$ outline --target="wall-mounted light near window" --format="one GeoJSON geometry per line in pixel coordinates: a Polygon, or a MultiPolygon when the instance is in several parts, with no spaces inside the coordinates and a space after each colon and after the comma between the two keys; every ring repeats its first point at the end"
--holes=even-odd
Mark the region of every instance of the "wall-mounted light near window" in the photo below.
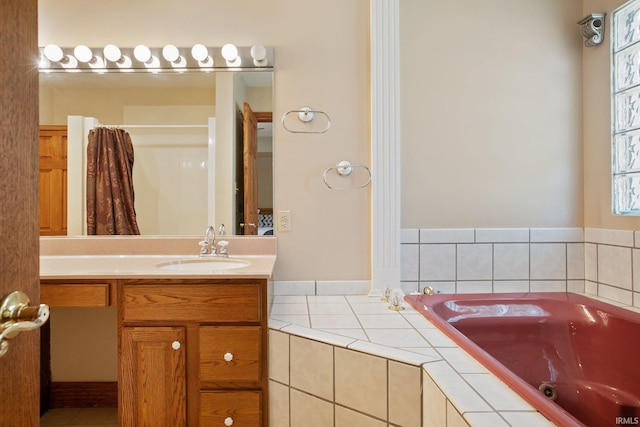
{"type": "Polygon", "coordinates": [[[581,26],[581,34],[586,39],[584,44],[588,47],[592,47],[601,44],[604,38],[605,13],[592,13],[577,23],[581,26]]]}
{"type": "Polygon", "coordinates": [[[168,44],[161,48],[148,46],[140,44],[133,48],[119,47],[113,44],[107,45],[103,48],[90,47],[85,45],[79,45],[74,48],[61,47],[53,44],[41,48],[41,59],[38,65],[39,69],[44,72],[67,71],[82,71],[105,72],[109,71],[132,72],[162,72],[166,71],[181,72],[191,70],[202,70],[209,71],[233,69],[235,71],[257,71],[273,69],[273,49],[257,44],[250,47],[237,47],[229,42],[221,48],[209,47],[203,44],[196,44],[189,48],[168,44]]]}

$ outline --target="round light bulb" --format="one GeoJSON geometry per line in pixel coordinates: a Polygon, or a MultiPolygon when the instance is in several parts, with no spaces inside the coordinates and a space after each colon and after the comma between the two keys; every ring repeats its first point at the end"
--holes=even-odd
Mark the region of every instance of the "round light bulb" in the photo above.
{"type": "Polygon", "coordinates": [[[139,45],[134,48],[134,55],[137,60],[141,62],[146,63],[150,61],[151,57],[151,52],[150,50],[147,46],[143,45],[139,45]]]}
{"type": "Polygon", "coordinates": [[[238,50],[236,46],[232,44],[226,44],[222,47],[221,51],[223,58],[228,61],[233,61],[237,58],[238,54],[238,50]]]}
{"type": "Polygon", "coordinates": [[[90,48],[84,45],[79,45],[74,48],[74,55],[80,62],[87,63],[91,61],[94,58],[93,53],[90,48]]]}
{"type": "Polygon", "coordinates": [[[208,57],[209,55],[207,47],[202,44],[197,44],[192,47],[191,52],[193,58],[198,61],[201,62],[205,61],[208,57]]]}
{"type": "Polygon", "coordinates": [[[62,49],[58,46],[54,44],[49,44],[44,47],[44,54],[47,59],[54,62],[59,62],[63,60],[64,56],[62,49]]]}
{"type": "Polygon", "coordinates": [[[266,53],[266,48],[262,45],[253,45],[250,50],[252,58],[256,61],[263,61],[266,57],[267,51],[266,53]]]}
{"type": "Polygon", "coordinates": [[[165,59],[170,62],[177,62],[180,57],[180,53],[178,48],[174,45],[169,44],[169,45],[164,46],[162,50],[162,54],[165,59]]]}
{"type": "Polygon", "coordinates": [[[122,59],[122,55],[121,51],[119,47],[113,44],[109,44],[104,47],[104,48],[103,52],[106,59],[113,62],[118,62],[122,59]]]}

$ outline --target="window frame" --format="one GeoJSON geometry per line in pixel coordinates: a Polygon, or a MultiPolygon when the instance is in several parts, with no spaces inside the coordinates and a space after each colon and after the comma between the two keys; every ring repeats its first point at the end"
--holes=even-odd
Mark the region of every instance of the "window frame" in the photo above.
{"type": "Polygon", "coordinates": [[[611,99],[611,172],[612,214],[617,215],[640,215],[640,25],[633,25],[640,23],[640,0],[629,0],[612,12],[610,21],[611,35],[610,69],[611,99]],[[630,29],[622,39],[620,25],[625,25],[621,21],[626,16],[626,29],[630,29]],[[621,67],[626,65],[630,71],[627,75],[620,74],[621,67]],[[633,23],[628,24],[630,17],[633,23]]]}

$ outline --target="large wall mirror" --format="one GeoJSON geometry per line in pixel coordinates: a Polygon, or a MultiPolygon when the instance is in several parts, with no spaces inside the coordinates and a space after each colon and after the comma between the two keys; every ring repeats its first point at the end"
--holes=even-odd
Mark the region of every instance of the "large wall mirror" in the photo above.
{"type": "Polygon", "coordinates": [[[135,206],[140,233],[144,235],[201,235],[209,224],[218,228],[224,223],[227,234],[272,234],[272,155],[273,151],[271,119],[273,92],[273,76],[271,71],[160,73],[80,73],[58,72],[40,74],[41,159],[54,150],[41,148],[50,135],[65,133],[64,152],[68,160],[67,170],[61,172],[41,171],[41,216],[46,223],[53,210],[52,206],[64,199],[61,213],[66,223],[66,232],[52,234],[83,235],[86,229],[83,181],[86,174],[82,152],[89,130],[96,126],[122,127],[130,134],[134,147],[134,173],[135,206]],[[258,117],[256,163],[252,173],[257,175],[257,210],[258,214],[250,220],[245,211],[243,175],[248,173],[243,165],[243,121],[245,117],[245,103],[258,117]],[[66,182],[63,190],[52,190],[55,181],[60,181],[63,176],[66,182]]]}

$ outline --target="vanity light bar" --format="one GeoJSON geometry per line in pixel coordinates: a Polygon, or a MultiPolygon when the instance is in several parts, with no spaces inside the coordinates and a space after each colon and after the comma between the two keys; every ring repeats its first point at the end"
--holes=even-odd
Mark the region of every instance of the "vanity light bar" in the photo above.
{"type": "Polygon", "coordinates": [[[212,48],[198,43],[192,47],[180,47],[170,44],[160,47],[149,47],[144,45],[122,48],[112,44],[99,48],[81,45],[74,47],[61,47],[51,44],[40,48],[39,72],[95,72],[100,73],[117,71],[124,72],[156,72],[217,71],[258,71],[273,70],[274,56],[273,48],[257,45],[246,47],[237,47],[232,44],[226,44],[222,47],[212,48]]]}

